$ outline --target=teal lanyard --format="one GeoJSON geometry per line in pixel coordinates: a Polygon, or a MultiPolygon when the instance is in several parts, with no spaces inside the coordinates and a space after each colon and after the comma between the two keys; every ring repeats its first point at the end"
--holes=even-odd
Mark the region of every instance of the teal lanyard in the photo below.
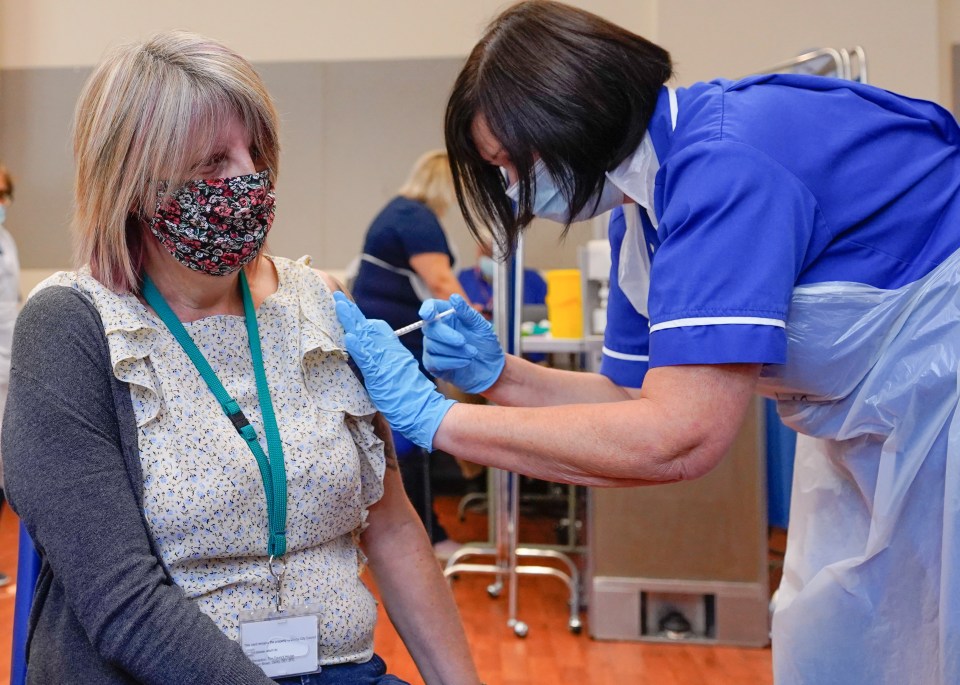
{"type": "Polygon", "coordinates": [[[145,300],[152,307],[194,364],[209,388],[238,432],[246,442],[256,459],[264,485],[269,521],[268,553],[271,557],[271,573],[273,573],[273,558],[283,557],[286,550],[286,508],[287,502],[286,479],[282,445],[264,368],[256,314],[245,274],[241,271],[239,276],[242,292],[246,325],[267,444],[269,459],[260,445],[256,431],[246,418],[236,400],[230,396],[186,330],[149,277],[145,275],[142,290],[145,300]]]}

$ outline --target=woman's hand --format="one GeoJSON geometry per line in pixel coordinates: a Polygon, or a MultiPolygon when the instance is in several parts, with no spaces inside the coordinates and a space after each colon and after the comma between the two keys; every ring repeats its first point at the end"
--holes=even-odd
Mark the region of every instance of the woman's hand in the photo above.
{"type": "Polygon", "coordinates": [[[499,379],[505,364],[505,356],[490,323],[460,296],[453,295],[449,302],[434,299],[426,300],[420,308],[420,317],[430,323],[440,312],[453,308],[456,314],[424,327],[424,365],[430,372],[469,393],[480,393],[488,389],[499,379]]]}
{"type": "Polygon", "coordinates": [[[373,403],[395,429],[422,448],[431,451],[434,436],[448,410],[456,402],[443,397],[432,382],[422,374],[414,357],[400,342],[387,324],[379,320],[368,320],[354,303],[341,292],[335,292],[337,315],[346,332],[345,344],[350,355],[364,376],[364,383],[373,403]]]}

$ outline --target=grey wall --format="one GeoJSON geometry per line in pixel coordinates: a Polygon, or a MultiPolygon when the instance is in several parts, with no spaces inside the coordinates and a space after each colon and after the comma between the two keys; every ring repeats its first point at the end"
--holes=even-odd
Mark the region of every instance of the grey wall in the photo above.
{"type": "Polygon", "coordinates": [[[70,265],[71,243],[67,229],[70,219],[73,164],[70,143],[70,134],[74,106],[89,69],[0,70],[0,158],[8,167],[16,180],[16,200],[9,210],[6,225],[16,237],[22,266],[26,268],[56,267],[70,265]]]}
{"type": "Polygon", "coordinates": [[[953,96],[952,105],[952,110],[955,117],[960,117],[960,44],[953,44],[952,49],[951,73],[953,82],[952,87],[953,96]]]}
{"type": "MultiPolygon", "coordinates": [[[[404,180],[413,161],[426,149],[442,147],[442,118],[445,101],[461,62],[458,58],[396,61],[270,63],[257,66],[280,110],[283,152],[278,187],[278,212],[269,247],[273,253],[294,257],[310,253],[319,268],[342,269],[359,251],[366,226],[404,180]]],[[[0,69],[0,157],[17,177],[17,196],[6,223],[17,239],[24,268],[53,268],[70,266],[69,222],[73,165],[70,147],[70,130],[74,104],[90,69],[0,69]]],[[[576,245],[591,237],[589,229],[575,226],[565,244],[558,244],[559,228],[549,222],[535,225],[527,236],[527,264],[536,268],[575,267],[576,245]]],[[[462,263],[473,263],[474,248],[461,217],[454,208],[443,222],[460,251],[462,263]]]]}

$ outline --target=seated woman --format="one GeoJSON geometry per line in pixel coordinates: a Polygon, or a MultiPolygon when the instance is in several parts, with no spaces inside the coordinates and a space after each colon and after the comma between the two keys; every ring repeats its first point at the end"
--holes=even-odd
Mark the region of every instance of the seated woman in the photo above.
{"type": "Polygon", "coordinates": [[[453,602],[416,515],[407,501],[387,440],[389,433],[347,363],[331,296],[336,285],[305,262],[267,256],[261,251],[273,219],[278,153],[277,115],[263,84],[248,62],[215,41],[173,31],[117,51],[96,69],[79,100],[75,134],[77,170],[75,226],[79,271],[55,275],[38,287],[21,313],[14,340],[12,378],[3,438],[8,494],[43,557],[32,614],[27,676],[30,683],[274,683],[398,683],[372,649],[377,604],[359,576],[368,562],[387,608],[427,684],[479,682],[453,602]]]}

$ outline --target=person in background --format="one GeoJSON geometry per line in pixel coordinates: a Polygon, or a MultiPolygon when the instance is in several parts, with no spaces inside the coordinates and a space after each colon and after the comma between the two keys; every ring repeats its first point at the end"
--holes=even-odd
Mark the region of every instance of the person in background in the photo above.
{"type": "Polygon", "coordinates": [[[347,346],[375,403],[395,428],[414,441],[490,466],[563,482],[626,487],[703,477],[722,461],[759,394],[776,399],[783,422],[802,434],[798,446],[786,559],[772,623],[774,678],[777,685],[955,685],[960,682],[960,202],[960,127],[952,114],[936,104],[846,80],[795,74],[770,74],[671,88],[672,64],[668,51],[594,14],[556,2],[533,0],[509,7],[491,24],[456,80],[446,113],[446,139],[460,205],[473,232],[490,230],[507,249],[536,216],[568,225],[620,208],[609,229],[612,265],[603,358],[599,375],[547,369],[504,354],[488,322],[463,303],[426,302],[424,366],[466,391],[479,392],[498,406],[457,404],[439,395],[388,332],[344,301],[337,303],[347,346]],[[457,316],[434,320],[452,306],[457,316]]]}
{"type": "MultiPolygon", "coordinates": [[[[9,386],[11,349],[14,325],[18,311],[20,295],[19,286],[20,269],[16,245],[11,235],[5,226],[7,210],[13,201],[14,193],[14,180],[7,168],[0,162],[0,421],[2,419],[9,386]]],[[[0,455],[0,508],[4,502],[2,455],[0,455]]],[[[10,580],[6,574],[0,573],[0,587],[9,584],[10,580]]]]}
{"type": "MultiPolygon", "coordinates": [[[[455,294],[466,297],[454,271],[455,256],[440,220],[455,201],[451,172],[446,152],[441,149],[424,153],[415,163],[405,183],[374,219],[365,236],[357,274],[351,288],[357,305],[367,316],[384,320],[395,330],[417,320],[419,308],[424,300],[431,298],[446,299],[455,294]]],[[[430,481],[430,454],[400,436],[395,435],[404,486],[422,519],[439,558],[447,559],[460,545],[448,537],[435,512],[430,481]]],[[[400,341],[422,365],[423,333],[418,330],[402,336],[400,341]]]]}
{"type": "MultiPolygon", "coordinates": [[[[493,288],[494,263],[492,238],[486,238],[478,243],[477,252],[477,265],[463,269],[458,274],[458,279],[467,297],[488,321],[492,318],[494,297],[493,288]]],[[[535,269],[524,268],[523,301],[525,305],[544,305],[547,293],[547,283],[535,269]]]]}
{"type": "MultiPolygon", "coordinates": [[[[458,275],[458,279],[474,308],[478,310],[488,321],[492,320],[494,303],[493,279],[494,275],[493,240],[491,236],[486,236],[478,242],[477,253],[477,263],[474,267],[461,270],[458,275]]],[[[540,321],[546,317],[545,305],[547,293],[547,283],[537,270],[524,267],[523,304],[527,306],[535,305],[544,307],[543,311],[538,312],[540,321]]],[[[522,358],[535,363],[545,362],[549,357],[542,353],[524,353],[522,358]]],[[[461,401],[469,394],[454,395],[457,389],[447,382],[448,389],[445,394],[461,401]]],[[[470,463],[458,458],[461,468],[470,463]]],[[[471,401],[476,403],[479,399],[479,395],[474,395],[471,401]]],[[[526,316],[528,312],[524,311],[523,322],[530,321],[526,316]]],[[[475,474],[476,465],[470,471],[475,474]]],[[[534,324],[539,323],[538,319],[533,321],[534,324]]]]}
{"type": "Polygon", "coordinates": [[[78,271],[53,275],[32,293],[17,321],[3,446],[10,500],[36,544],[43,562],[31,612],[28,663],[29,683],[203,683],[207,685],[384,685],[401,683],[373,651],[377,603],[360,576],[368,563],[387,610],[427,684],[479,684],[455,605],[416,514],[405,496],[390,446],[390,433],[348,364],[332,298],[336,283],[307,263],[266,255],[262,250],[274,216],[279,152],[277,111],[251,64],[216,41],[183,32],[169,32],[115,50],[94,72],[81,94],[75,118],[74,151],[77,162],[74,225],[78,271]]]}

